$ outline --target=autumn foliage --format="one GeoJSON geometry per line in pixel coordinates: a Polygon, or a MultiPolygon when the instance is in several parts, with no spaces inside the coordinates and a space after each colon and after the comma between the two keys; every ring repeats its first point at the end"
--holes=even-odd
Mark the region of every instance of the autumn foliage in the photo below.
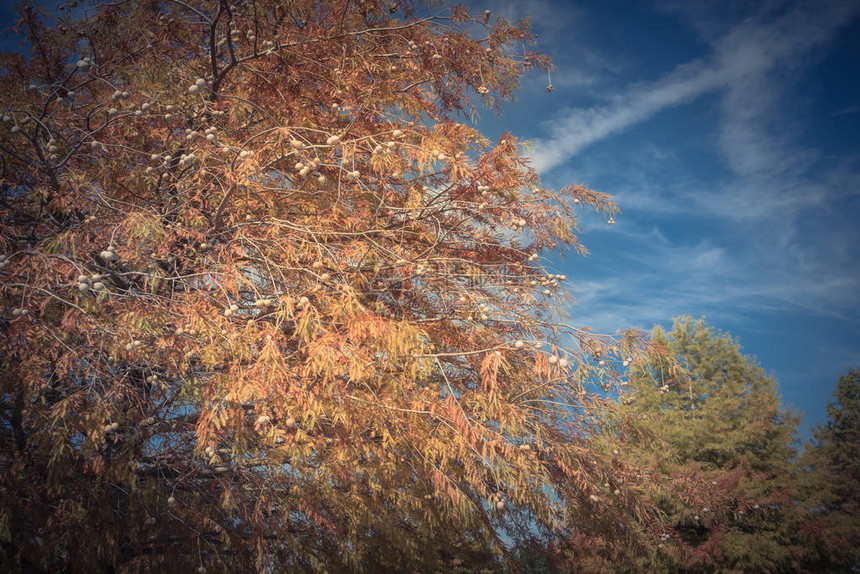
{"type": "Polygon", "coordinates": [[[555,191],[542,186],[513,134],[490,143],[467,120],[480,109],[496,109],[529,70],[545,70],[549,60],[532,51],[529,28],[488,14],[471,15],[461,6],[415,12],[409,1],[132,1],[73,7],[58,20],[25,5],[16,31],[27,40],[23,52],[2,54],[1,328],[0,537],[5,564],[46,571],[382,571],[500,564],[512,560],[507,541],[535,532],[551,536],[582,520],[611,536],[619,519],[648,523],[649,511],[636,494],[643,477],[610,454],[602,455],[587,443],[620,370],[652,352],[639,333],[600,337],[559,321],[566,277],[544,267],[544,253],[581,248],[575,233],[578,212],[591,209],[608,219],[617,210],[608,197],[578,185],[555,191]]]}

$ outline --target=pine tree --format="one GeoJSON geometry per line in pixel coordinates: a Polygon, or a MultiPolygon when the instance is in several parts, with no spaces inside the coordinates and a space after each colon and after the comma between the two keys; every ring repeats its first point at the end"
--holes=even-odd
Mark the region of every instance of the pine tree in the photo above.
{"type": "Polygon", "coordinates": [[[807,557],[808,566],[811,571],[844,572],[856,572],[860,567],[860,371],[852,369],[840,377],[833,394],[834,400],[828,406],[828,422],[812,430],[812,439],[807,445],[800,462],[803,480],[802,497],[805,509],[809,514],[803,530],[811,542],[812,549],[807,557]]]}
{"type": "Polygon", "coordinates": [[[664,345],[675,361],[660,360],[631,370],[628,391],[620,396],[629,416],[640,422],[644,437],[630,455],[642,466],[670,479],[696,478],[711,486],[711,503],[696,506],[666,490],[656,490],[653,498],[665,514],[666,538],[654,554],[645,558],[654,567],[713,572],[786,572],[796,570],[801,551],[797,534],[796,495],[792,469],[798,416],[780,405],[777,382],[745,355],[732,337],[708,327],[702,318],[679,317],[668,334],[656,327],[652,334],[655,343],[664,345]]]}

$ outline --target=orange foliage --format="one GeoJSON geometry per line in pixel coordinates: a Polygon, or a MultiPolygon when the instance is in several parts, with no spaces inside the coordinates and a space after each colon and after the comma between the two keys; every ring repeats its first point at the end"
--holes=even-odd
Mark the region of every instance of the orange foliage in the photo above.
{"type": "Polygon", "coordinates": [[[601,337],[554,320],[566,296],[563,277],[547,273],[539,256],[549,250],[582,249],[575,234],[577,213],[586,206],[609,218],[617,210],[607,196],[577,185],[557,191],[543,187],[511,133],[492,143],[461,118],[510,97],[527,67],[546,69],[549,60],[524,49],[533,39],[526,25],[467,13],[463,6],[418,17],[409,2],[325,0],[220,2],[135,0],[92,7],[49,25],[34,7],[24,7],[19,25],[31,48],[29,55],[3,54],[2,196],[0,219],[2,330],[2,538],[5,558],[45,569],[119,570],[350,570],[441,566],[506,557],[501,535],[533,527],[560,533],[587,508],[581,501],[614,472],[612,464],[584,446],[607,391],[618,379],[615,364],[650,353],[640,333],[601,337]]]}

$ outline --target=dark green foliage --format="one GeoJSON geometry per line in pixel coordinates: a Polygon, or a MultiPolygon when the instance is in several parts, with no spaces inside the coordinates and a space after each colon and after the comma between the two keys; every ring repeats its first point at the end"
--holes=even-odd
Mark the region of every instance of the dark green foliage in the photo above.
{"type": "MultiPolygon", "coordinates": [[[[654,341],[669,351],[661,358],[631,366],[628,391],[619,396],[619,409],[607,415],[602,434],[592,437],[596,453],[638,468],[649,477],[651,488],[639,491],[640,496],[661,510],[652,530],[639,529],[635,521],[618,522],[619,529],[628,535],[609,540],[584,525],[572,525],[568,538],[550,546],[547,560],[522,560],[535,572],[553,571],[574,572],[694,572],[699,573],[860,572],[860,522],[858,516],[860,485],[860,371],[852,370],[838,380],[827,424],[813,429],[813,439],[799,458],[794,446],[799,417],[780,403],[777,382],[748,357],[732,337],[708,327],[704,321],[681,316],[668,334],[658,327],[652,333],[654,341]]],[[[520,546],[520,556],[538,557],[534,542],[520,546]]],[[[605,508],[612,508],[612,498],[607,492],[605,508]]]]}
{"type": "Polygon", "coordinates": [[[797,569],[799,553],[792,463],[796,453],[793,444],[799,417],[781,406],[777,382],[741,351],[739,344],[728,335],[709,328],[702,319],[677,318],[669,335],[657,327],[652,335],[658,343],[665,345],[677,364],[661,361],[633,369],[629,377],[630,393],[620,399],[652,440],[642,441],[634,454],[642,465],[669,477],[693,477],[712,489],[712,506],[695,508],[677,497],[658,492],[652,496],[666,514],[666,523],[673,531],[659,559],[664,568],[673,567],[690,571],[725,572],[785,572],[797,569]]]}
{"type": "Polygon", "coordinates": [[[852,369],[845,375],[841,376],[834,392],[834,401],[828,405],[828,420],[826,424],[813,429],[813,438],[801,458],[803,505],[808,514],[804,529],[811,542],[808,560],[811,570],[834,572],[855,572],[860,570],[860,515],[857,510],[860,499],[860,371],[852,369]]]}

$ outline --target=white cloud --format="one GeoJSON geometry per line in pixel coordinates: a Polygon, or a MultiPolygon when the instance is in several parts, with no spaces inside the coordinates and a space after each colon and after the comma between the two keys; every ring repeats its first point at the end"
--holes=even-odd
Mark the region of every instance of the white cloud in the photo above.
{"type": "MultiPolygon", "coordinates": [[[[582,222],[583,231],[613,233],[613,250],[629,245],[629,264],[590,268],[588,275],[602,286],[594,295],[579,291],[580,303],[570,311],[577,319],[606,331],[634,323],[642,326],[683,313],[721,315],[738,323],[750,312],[767,310],[843,318],[853,321],[860,319],[860,277],[856,272],[860,234],[849,215],[838,210],[860,194],[860,158],[845,157],[834,167],[831,159],[804,141],[804,119],[792,114],[798,108],[792,97],[803,70],[817,59],[839,28],[860,13],[860,3],[836,2],[772,5],[717,34],[710,33],[712,54],[682,65],[656,82],[636,84],[605,98],[604,105],[569,110],[547,124],[549,134],[535,143],[533,163],[553,180],[572,175],[570,160],[591,144],[623,132],[663,111],[708,94],[719,94],[719,119],[714,143],[729,173],[703,181],[679,163],[673,151],[650,146],[617,158],[603,151],[577,156],[575,177],[614,195],[625,212],[612,229],[588,218],[582,222]],[[688,224],[702,222],[701,232],[688,224]],[[596,183],[608,177],[610,185],[596,183]]],[[[701,25],[712,32],[717,26],[701,25]]]]}
{"type": "Polygon", "coordinates": [[[553,120],[549,138],[536,139],[531,156],[533,165],[540,171],[545,172],[566,161],[591,144],[621,132],[651,117],[661,110],[690,100],[721,85],[722,81],[719,73],[704,69],[700,63],[681,67],[659,84],[649,87],[635,88],[633,92],[617,97],[611,105],[597,108],[570,110],[564,117],[553,120]]]}
{"type": "Polygon", "coordinates": [[[831,117],[836,117],[846,115],[851,115],[860,112],[860,106],[853,105],[839,110],[831,114],[831,117]]]}
{"type": "Polygon", "coordinates": [[[563,115],[546,124],[551,127],[549,137],[536,139],[532,156],[533,165],[541,171],[546,172],[563,163],[591,144],[624,131],[652,117],[661,111],[690,101],[704,94],[727,89],[753,80],[777,66],[795,66],[803,62],[811,49],[827,41],[839,27],[852,19],[860,9],[860,2],[833,2],[828,4],[799,5],[775,21],[763,24],[753,19],[741,23],[714,44],[712,54],[708,57],[678,66],[674,71],[655,83],[631,85],[626,92],[613,96],[608,104],[592,108],[567,110],[563,115]]]}
{"type": "Polygon", "coordinates": [[[568,309],[571,323],[606,333],[633,326],[649,329],[654,324],[667,324],[677,315],[707,316],[710,323],[768,341],[763,347],[783,370],[789,399],[819,408],[810,402],[813,386],[836,381],[830,370],[857,363],[853,334],[860,332],[860,227],[855,224],[860,201],[860,159],[855,150],[833,151],[813,125],[814,121],[857,113],[856,106],[822,112],[820,104],[827,103],[803,84],[844,26],[860,14],[860,2],[787,0],[733,1],[683,0],[675,4],[692,22],[710,48],[709,55],[683,64],[652,82],[641,82],[613,91],[603,82],[587,95],[601,97],[598,105],[567,109],[543,124],[543,136],[534,143],[533,162],[549,182],[583,181],[614,196],[624,212],[613,227],[593,217],[580,220],[586,245],[592,249],[593,257],[565,265],[578,301],[568,309]],[[659,114],[708,95],[707,118],[676,140],[656,139],[630,151],[625,145],[588,147],[656,118],[650,128],[661,129],[659,114]],[[813,330],[836,325],[847,335],[830,336],[813,330]],[[816,345],[825,344],[841,353],[836,361],[816,345]],[[793,331],[799,325],[812,325],[813,332],[793,331]],[[799,348],[808,349],[808,356],[799,357],[799,348]]]}

